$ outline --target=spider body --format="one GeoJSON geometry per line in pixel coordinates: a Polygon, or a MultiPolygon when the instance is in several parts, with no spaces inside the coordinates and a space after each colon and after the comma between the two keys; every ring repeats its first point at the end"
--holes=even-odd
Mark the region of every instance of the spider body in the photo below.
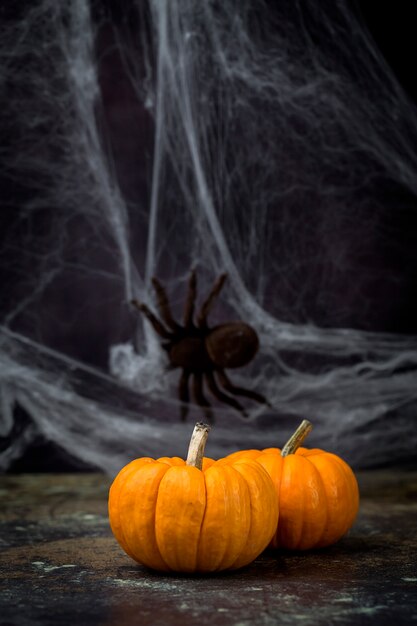
{"type": "Polygon", "coordinates": [[[226,278],[226,274],[220,275],[208,295],[194,321],[194,310],[196,295],[196,275],[193,270],[189,280],[183,325],[177,324],[171,313],[167,296],[164,288],[156,278],[151,279],[156,292],[158,307],[162,321],[144,304],[134,300],[133,304],[144,314],[158,334],[163,338],[162,347],[166,350],[171,368],[182,368],[179,384],[179,397],[182,403],[181,415],[184,420],[188,411],[189,395],[189,382],[191,378],[194,398],[203,409],[207,418],[212,419],[211,406],[204,394],[202,382],[205,382],[213,396],[245,414],[244,407],[232,396],[241,395],[262,403],[268,404],[265,398],[256,392],[234,385],[226,375],[224,369],[242,367],[251,361],[257,352],[259,345],[258,336],[252,327],[241,321],[230,322],[210,328],[207,323],[207,317],[213,302],[219,293],[226,278]]]}
{"type": "Polygon", "coordinates": [[[202,372],[219,368],[234,368],[244,366],[254,357],[259,345],[258,337],[252,328],[242,322],[233,322],[217,326],[211,329],[191,327],[175,334],[171,340],[163,345],[168,354],[171,366],[202,372]]]}
{"type": "Polygon", "coordinates": [[[211,367],[210,359],[205,346],[205,340],[199,336],[194,336],[190,335],[180,339],[176,339],[169,343],[163,346],[168,353],[170,364],[174,367],[178,367],[192,371],[199,371],[203,372],[211,367]]]}
{"type": "Polygon", "coordinates": [[[259,339],[254,329],[250,326],[242,322],[231,322],[214,327],[206,338],[206,348],[211,360],[217,367],[224,368],[239,368],[249,363],[254,357],[259,347],[259,339]]]}

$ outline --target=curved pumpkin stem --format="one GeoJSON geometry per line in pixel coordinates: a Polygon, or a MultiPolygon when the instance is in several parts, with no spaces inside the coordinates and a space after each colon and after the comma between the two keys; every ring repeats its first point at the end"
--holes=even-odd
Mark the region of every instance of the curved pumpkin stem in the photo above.
{"type": "Polygon", "coordinates": [[[306,438],[311,431],[313,427],[311,423],[307,420],[303,420],[302,422],[294,433],[283,447],[280,455],[284,457],[290,454],[294,454],[306,438]]]}
{"type": "Polygon", "coordinates": [[[210,426],[199,421],[195,426],[191,438],[186,461],[186,465],[195,467],[200,470],[202,470],[203,459],[205,447],[210,429],[210,426]]]}

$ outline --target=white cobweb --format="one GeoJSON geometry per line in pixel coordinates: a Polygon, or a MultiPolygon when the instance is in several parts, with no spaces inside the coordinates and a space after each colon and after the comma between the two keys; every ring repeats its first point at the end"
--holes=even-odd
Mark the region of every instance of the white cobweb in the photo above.
{"type": "MultiPolygon", "coordinates": [[[[186,423],[179,420],[178,370],[170,371],[154,331],[129,304],[133,296],[155,307],[149,279],[156,274],[166,286],[175,314],[180,318],[190,267],[197,267],[200,301],[218,274],[226,270],[229,277],[209,320],[243,319],[259,333],[261,350],[250,365],[230,373],[234,382],[266,395],[274,409],[248,403],[249,419],[215,401],[215,421],[206,453],[214,457],[242,447],[282,445],[303,417],[315,423],[310,445],[332,449],[358,467],[411,459],[417,444],[415,425],[417,337],[371,330],[379,312],[372,310],[381,277],[371,264],[389,248],[391,219],[399,196],[408,203],[399,219],[415,204],[417,189],[417,118],[415,108],[402,91],[362,24],[343,2],[278,2],[163,0],[128,2],[120,11],[84,1],[38,0],[7,13],[1,43],[2,127],[7,130],[0,152],[4,178],[12,194],[3,213],[8,215],[0,256],[9,278],[5,280],[0,346],[2,469],[7,469],[39,433],[82,460],[112,474],[134,456],[184,455],[193,422],[202,418],[200,407],[193,405],[186,423]],[[16,406],[30,417],[23,427],[16,423],[16,406]]],[[[395,299],[395,277],[386,276],[386,299],[395,299]]]]}

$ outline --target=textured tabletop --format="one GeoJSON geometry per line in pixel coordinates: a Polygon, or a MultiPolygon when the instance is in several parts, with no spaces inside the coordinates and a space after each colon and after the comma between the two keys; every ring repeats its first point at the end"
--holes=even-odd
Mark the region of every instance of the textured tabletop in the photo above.
{"type": "Polygon", "coordinates": [[[359,624],[417,624],[417,472],[386,470],[358,473],[362,497],[360,513],[355,525],[347,536],[330,548],[299,554],[285,552],[265,553],[250,566],[238,572],[195,577],[152,573],[134,562],[123,552],[111,534],[107,516],[108,477],[98,474],[68,474],[4,475],[0,477],[0,624],[25,626],[42,625],[105,625],[162,624],[258,626],[277,624],[330,625],[359,624]]]}

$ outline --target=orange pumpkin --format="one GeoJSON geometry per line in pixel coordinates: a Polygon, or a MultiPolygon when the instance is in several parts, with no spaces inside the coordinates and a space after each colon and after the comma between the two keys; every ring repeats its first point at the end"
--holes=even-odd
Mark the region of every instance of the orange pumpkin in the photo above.
{"type": "Polygon", "coordinates": [[[312,428],[310,422],[305,419],[282,450],[274,448],[238,451],[218,463],[249,459],[255,460],[263,465],[273,480],[278,498],[279,519],[276,531],[270,544],[271,548],[284,548],[294,550],[304,550],[323,547],[335,543],[350,529],[357,515],[359,506],[359,493],[357,481],[353,472],[346,462],[336,455],[319,449],[307,449],[299,446],[312,428]]]}
{"type": "Polygon", "coordinates": [[[112,531],[126,553],[140,563],[154,570],[184,572],[209,572],[239,568],[253,561],[268,545],[276,529],[278,514],[277,501],[273,484],[268,474],[260,464],[250,459],[243,459],[219,464],[211,459],[203,459],[204,448],[209,429],[205,424],[197,424],[191,440],[187,460],[164,457],[157,460],[147,457],[134,460],[123,468],[115,478],[109,492],[109,517],[112,531]]]}

